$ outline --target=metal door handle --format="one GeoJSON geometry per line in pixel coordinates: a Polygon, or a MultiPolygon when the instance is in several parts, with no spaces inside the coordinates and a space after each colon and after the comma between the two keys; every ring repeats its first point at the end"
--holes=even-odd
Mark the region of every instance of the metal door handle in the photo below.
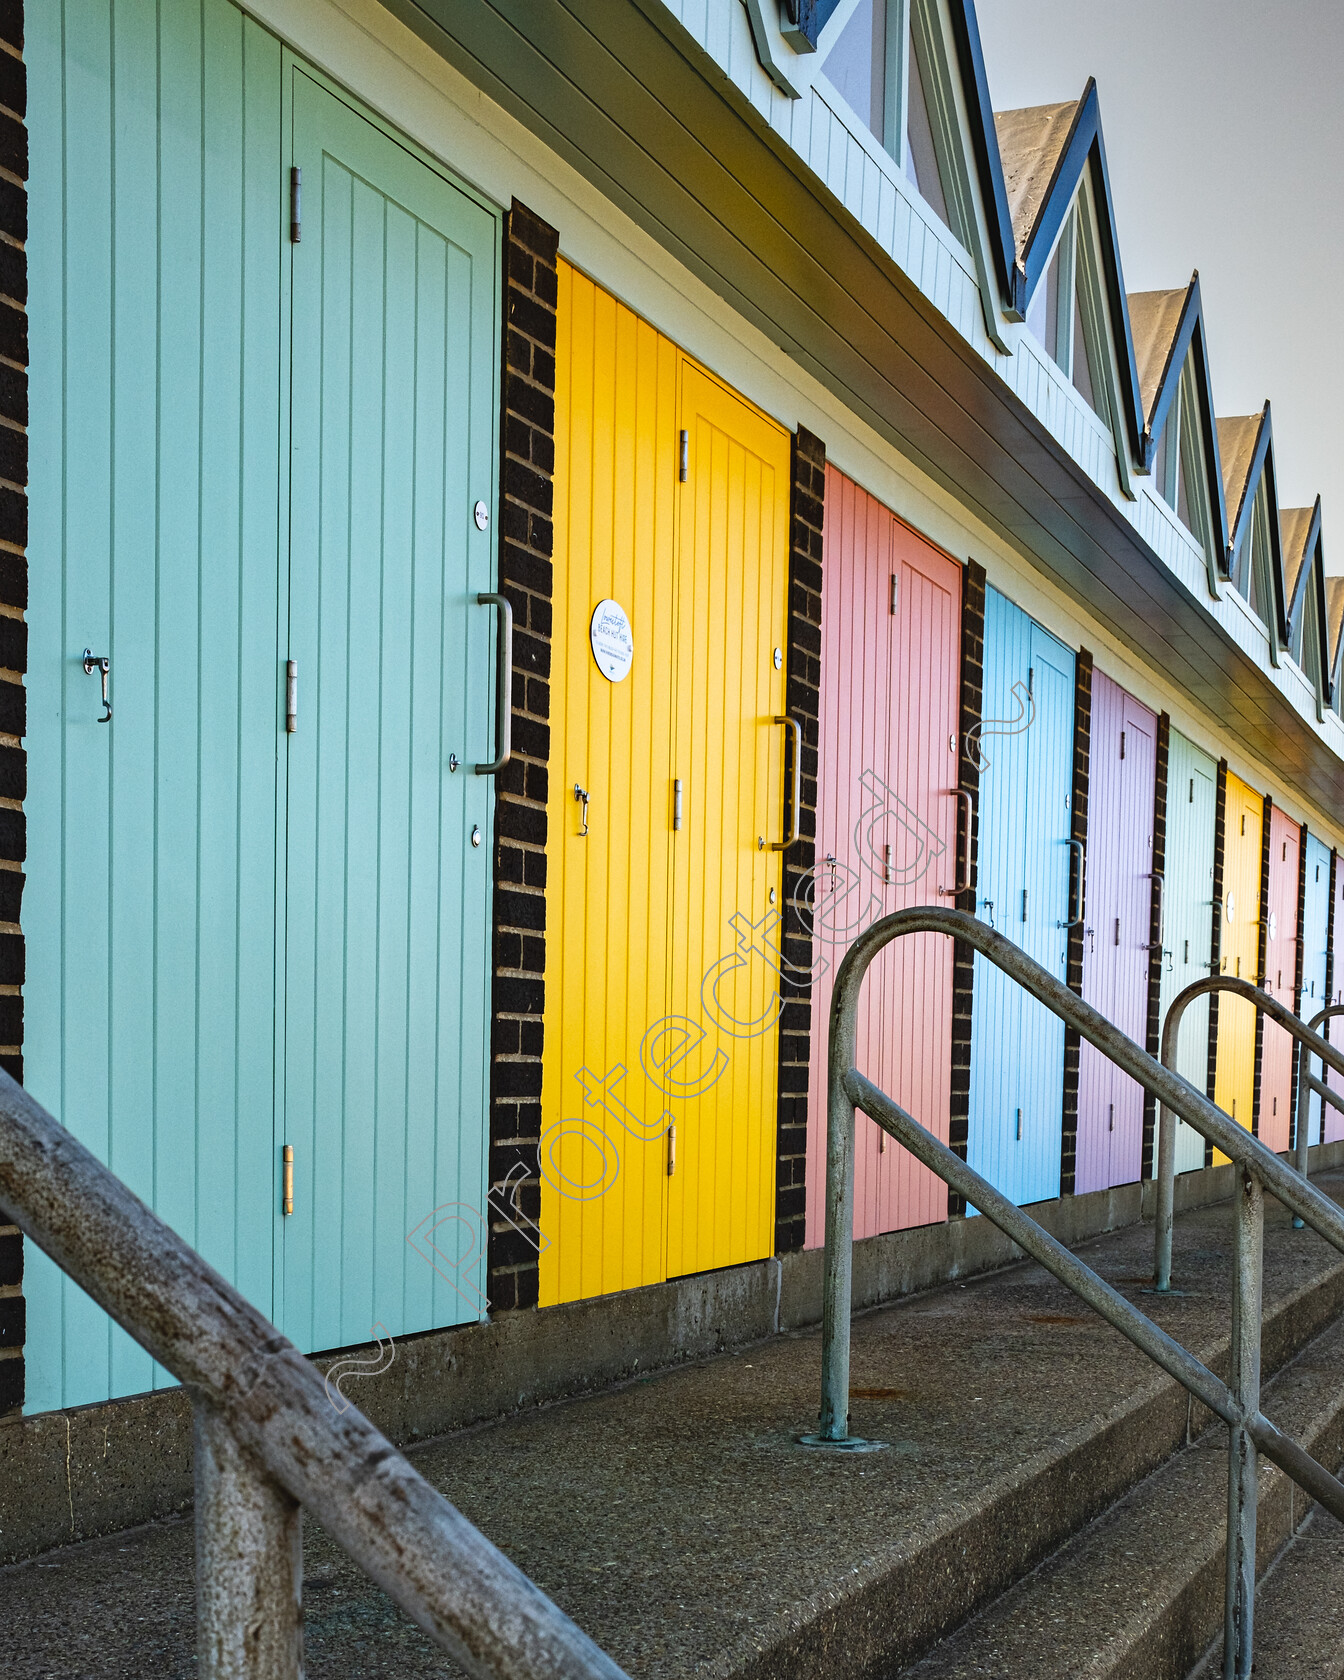
{"type": "Polygon", "coordinates": [[[758,849],[769,849],[773,851],[784,851],[799,839],[801,792],[802,729],[797,720],[788,715],[778,715],[771,720],[777,724],[783,724],[792,730],[794,739],[794,758],[790,820],[785,839],[779,842],[766,842],[763,836],[758,837],[758,849]]]}
{"type": "Polygon", "coordinates": [[[973,810],[971,792],[964,789],[952,790],[960,806],[964,800],[965,820],[965,847],[960,861],[963,870],[954,881],[954,885],[950,888],[942,887],[938,889],[939,896],[950,896],[955,897],[969,889],[971,839],[973,810]]]}
{"type": "Polygon", "coordinates": [[[94,656],[86,646],[82,658],[84,674],[101,673],[101,702],[104,708],[104,714],[95,721],[101,723],[110,723],[112,716],[112,709],[109,697],[110,658],[106,656],[94,656]]]}
{"type": "Polygon", "coordinates": [[[575,782],[573,791],[575,800],[582,803],[582,826],[578,833],[578,837],[586,837],[589,832],[589,793],[575,782]]]}
{"type": "Polygon", "coordinates": [[[497,758],[492,762],[474,764],[474,772],[479,775],[494,775],[508,763],[511,755],[511,710],[513,647],[513,618],[511,606],[506,597],[500,593],[482,592],[477,595],[477,604],[497,606],[500,617],[500,653],[497,692],[497,758]]]}
{"type": "Polygon", "coordinates": [[[1155,949],[1160,952],[1164,949],[1165,927],[1165,884],[1163,872],[1153,871],[1151,877],[1156,885],[1158,893],[1158,932],[1156,941],[1148,946],[1149,951],[1155,949]]]}
{"type": "Polygon", "coordinates": [[[1071,907],[1072,912],[1067,920],[1056,925],[1062,928],[1072,928],[1082,923],[1085,900],[1085,847],[1083,841],[1070,838],[1067,842],[1070,848],[1076,848],[1078,859],[1078,887],[1076,904],[1071,907]]]}

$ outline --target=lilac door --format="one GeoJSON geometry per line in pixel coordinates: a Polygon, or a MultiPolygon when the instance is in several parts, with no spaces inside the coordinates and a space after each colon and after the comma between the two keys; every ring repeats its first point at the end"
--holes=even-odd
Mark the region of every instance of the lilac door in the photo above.
{"type": "MultiPolygon", "coordinates": [[[[1300,863],[1302,834],[1301,826],[1275,805],[1270,820],[1267,919],[1262,931],[1265,970],[1264,989],[1292,1012],[1297,1007],[1296,984],[1300,863]]],[[[1290,1148],[1291,1133],[1292,1037],[1275,1023],[1264,1021],[1257,1132],[1261,1142],[1278,1153],[1290,1148]]]]}
{"type": "MultiPolygon", "coordinates": [[[[881,915],[910,905],[948,903],[938,889],[954,885],[961,569],[845,476],[828,466],[825,508],[816,868],[807,912],[815,934],[809,1082],[806,1243],[816,1247],[823,1241],[829,1008],[836,968],[853,938],[881,915]]],[[[868,974],[858,1016],[858,1066],[944,1142],[950,1127],[952,944],[931,933],[902,939],[877,956],[868,974]]],[[[856,1120],[855,1236],[941,1221],[946,1215],[946,1186],[861,1114],[856,1120]]]]}
{"type": "MultiPolygon", "coordinates": [[[[1156,715],[1098,670],[1093,676],[1084,916],[1083,997],[1141,1046],[1146,1042],[1156,758],[1156,715]]],[[[1142,1160],[1143,1095],[1141,1088],[1086,1042],[1081,1045],[1075,1190],[1078,1194],[1139,1180],[1142,1160]]]]}

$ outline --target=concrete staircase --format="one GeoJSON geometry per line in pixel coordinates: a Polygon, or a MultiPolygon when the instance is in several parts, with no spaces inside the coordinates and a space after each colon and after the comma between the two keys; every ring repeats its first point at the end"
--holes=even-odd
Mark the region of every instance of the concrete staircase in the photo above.
{"type": "MultiPolygon", "coordinates": [[[[1021,1264],[868,1311],[855,1322],[853,1427],[887,1446],[867,1455],[816,1454],[795,1441],[816,1419],[820,1341],[815,1331],[790,1333],[608,1390],[439,1438],[413,1450],[414,1462],[638,1680],[869,1680],[945,1676],[1185,1676],[1206,1656],[1221,1627],[1225,1464],[1222,1438],[1180,1389],[1035,1266],[1021,1264]]],[[[6,1680],[188,1676],[194,1673],[191,1520],[176,1518],[0,1570],[6,1680]]],[[[1267,1209],[1263,1356],[1267,1414],[1330,1463],[1344,1458],[1344,1260],[1271,1204],[1267,1209]]],[[[1284,1478],[1267,1466],[1262,1475],[1262,1567],[1258,1676],[1340,1674],[1344,1534],[1309,1514],[1284,1478]]],[[[305,1540],[308,1675],[424,1677],[456,1672],[312,1524],[305,1540]]],[[[1139,1225],[1082,1244],[1086,1261],[1215,1369],[1227,1366],[1229,1210],[1219,1205],[1179,1216],[1174,1257],[1181,1297],[1148,1297],[1153,1228],[1139,1225]]],[[[1344,1201],[1344,1173],[1318,1177],[1317,1184],[1344,1201]]]]}

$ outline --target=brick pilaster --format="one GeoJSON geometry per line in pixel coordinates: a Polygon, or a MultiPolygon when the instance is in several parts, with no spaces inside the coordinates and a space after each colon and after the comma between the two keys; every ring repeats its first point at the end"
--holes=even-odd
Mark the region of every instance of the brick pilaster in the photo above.
{"type": "MultiPolygon", "coordinates": [[[[801,724],[803,739],[802,788],[798,841],[784,854],[782,953],[795,972],[810,977],[812,957],[810,930],[797,909],[814,869],[818,771],[824,509],[826,471],[824,442],[800,426],[792,441],[786,710],[801,724]]],[[[811,1045],[811,979],[784,989],[780,1026],[777,1114],[776,1253],[802,1249],[804,1239],[808,1088],[811,1045]]],[[[789,736],[785,766],[786,786],[793,777],[793,745],[789,736]]]]}
{"type": "MultiPolygon", "coordinates": [[[[25,952],[20,920],[26,840],[23,800],[26,792],[26,694],[23,684],[27,654],[27,495],[28,350],[26,253],[28,153],[22,0],[0,4],[0,1066],[21,1081],[25,952]]],[[[21,1408],[24,1397],[25,1314],[22,1240],[16,1227],[4,1224],[0,1214],[0,1417],[21,1408]]]]}
{"type": "MultiPolygon", "coordinates": [[[[982,720],[986,572],[977,562],[968,559],[963,575],[960,636],[959,791],[969,794],[969,800],[958,798],[957,837],[959,875],[968,885],[953,901],[955,907],[974,914],[978,895],[978,827],[979,761],[971,749],[969,731],[982,720]]],[[[960,941],[954,942],[950,1104],[950,1148],[963,1159],[967,1157],[973,1000],[974,954],[970,946],[960,941]]],[[[965,1199],[948,1189],[948,1217],[965,1215],[965,1199]]]]}
{"type": "MultiPolygon", "coordinates": [[[[1259,899],[1259,924],[1257,932],[1257,958],[1255,984],[1262,989],[1266,978],[1267,950],[1267,923],[1269,912],[1269,876],[1271,845],[1271,821],[1273,806],[1272,797],[1265,794],[1263,804],[1261,861],[1259,899]]],[[[1251,1135],[1258,1137],[1262,1079],[1264,1016],[1257,1013],[1256,1024],[1251,1135]]]]}
{"type": "MultiPolygon", "coordinates": [[[[1165,885],[1167,809],[1169,772],[1170,716],[1164,712],[1158,716],[1156,754],[1155,797],[1153,824],[1153,889],[1151,898],[1149,968],[1145,1049],[1156,1058],[1160,1053],[1160,989],[1165,956],[1162,946],[1165,885]]],[[[1157,1103],[1151,1094],[1145,1091],[1141,1175],[1145,1179],[1154,1177],[1154,1139],[1157,1103]]]]}
{"type": "MultiPolygon", "coordinates": [[[[1075,685],[1070,840],[1080,843],[1086,856],[1090,778],[1090,732],[1092,697],[1093,658],[1088,649],[1079,649],[1075,661],[1075,685]]],[[[1061,1196],[1075,1193],[1080,1057],[1080,1036],[1075,1028],[1065,1027],[1062,1110],[1061,1196]]],[[[1078,845],[1070,846],[1069,908],[1077,910],[1077,921],[1067,929],[1066,982],[1071,990],[1082,996],[1085,868],[1080,878],[1078,845]]]]}
{"type": "MultiPolygon", "coordinates": [[[[512,758],[497,779],[493,911],[490,1180],[495,1186],[522,1162],[526,1176],[510,1188],[513,1204],[531,1221],[540,1221],[539,1145],[545,957],[545,908],[552,597],[554,431],[558,234],[515,200],[506,218],[504,240],[504,355],[502,381],[499,586],[514,608],[512,758]]],[[[493,1311],[534,1306],[538,1295],[537,1250],[524,1235],[492,1207],[489,1218],[488,1297],[493,1311]]]]}
{"type": "MultiPolygon", "coordinates": [[[[1222,934],[1225,866],[1227,781],[1228,765],[1224,757],[1217,764],[1211,944],[1210,953],[1210,974],[1221,973],[1221,938],[1222,934]]],[[[1219,997],[1217,992],[1210,994],[1208,1024],[1209,1041],[1206,1095],[1211,1102],[1215,1100],[1219,1011],[1219,997]]],[[[1213,1145],[1205,1141],[1204,1166],[1213,1165],[1213,1145]]]]}

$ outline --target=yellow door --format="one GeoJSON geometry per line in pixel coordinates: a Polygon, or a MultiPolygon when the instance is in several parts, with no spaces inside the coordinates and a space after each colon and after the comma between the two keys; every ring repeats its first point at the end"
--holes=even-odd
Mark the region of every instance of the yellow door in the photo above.
{"type": "Polygon", "coordinates": [[[562,262],[558,309],[551,771],[548,792],[548,942],[542,1098],[540,1304],[605,1293],[770,1253],[773,1229],[779,973],[770,961],[777,944],[782,796],[784,674],[774,655],[785,647],[789,439],[784,431],[711,379],[631,311],[562,262]],[[622,613],[630,626],[628,669],[601,650],[622,613]]]}
{"type": "MultiPolygon", "coordinates": [[[[1227,776],[1221,973],[1255,983],[1258,970],[1261,905],[1263,797],[1230,771],[1227,776]]],[[[1245,1127],[1251,1127],[1254,1089],[1255,1009],[1246,1001],[1222,995],[1219,1002],[1215,1103],[1245,1127]]],[[[1228,1159],[1219,1150],[1214,1153],[1215,1164],[1228,1159]]]]}
{"type": "Polygon", "coordinates": [[[545,1305],[660,1281],[665,1274],[666,1132],[664,1096],[643,1076],[639,1049],[647,1029],[667,1013],[672,835],[668,804],[672,743],[678,355],[674,346],[580,274],[561,263],[558,306],[551,771],[548,790],[548,933],[542,1101],[540,1303],[545,1305]],[[628,673],[613,682],[597,666],[590,637],[594,609],[610,599],[628,616],[633,647],[628,673]]]}
{"type": "Polygon", "coordinates": [[[676,1161],[669,1183],[668,1276],[742,1263],[771,1253],[774,1223],[782,859],[777,849],[791,815],[784,780],[785,646],[790,438],[779,426],[687,361],[683,361],[680,427],[686,432],[686,469],[678,536],[676,775],[684,784],[682,826],[675,835],[671,1013],[710,1031],[722,1062],[703,1060],[704,1088],[675,1101],[676,1161]]]}

